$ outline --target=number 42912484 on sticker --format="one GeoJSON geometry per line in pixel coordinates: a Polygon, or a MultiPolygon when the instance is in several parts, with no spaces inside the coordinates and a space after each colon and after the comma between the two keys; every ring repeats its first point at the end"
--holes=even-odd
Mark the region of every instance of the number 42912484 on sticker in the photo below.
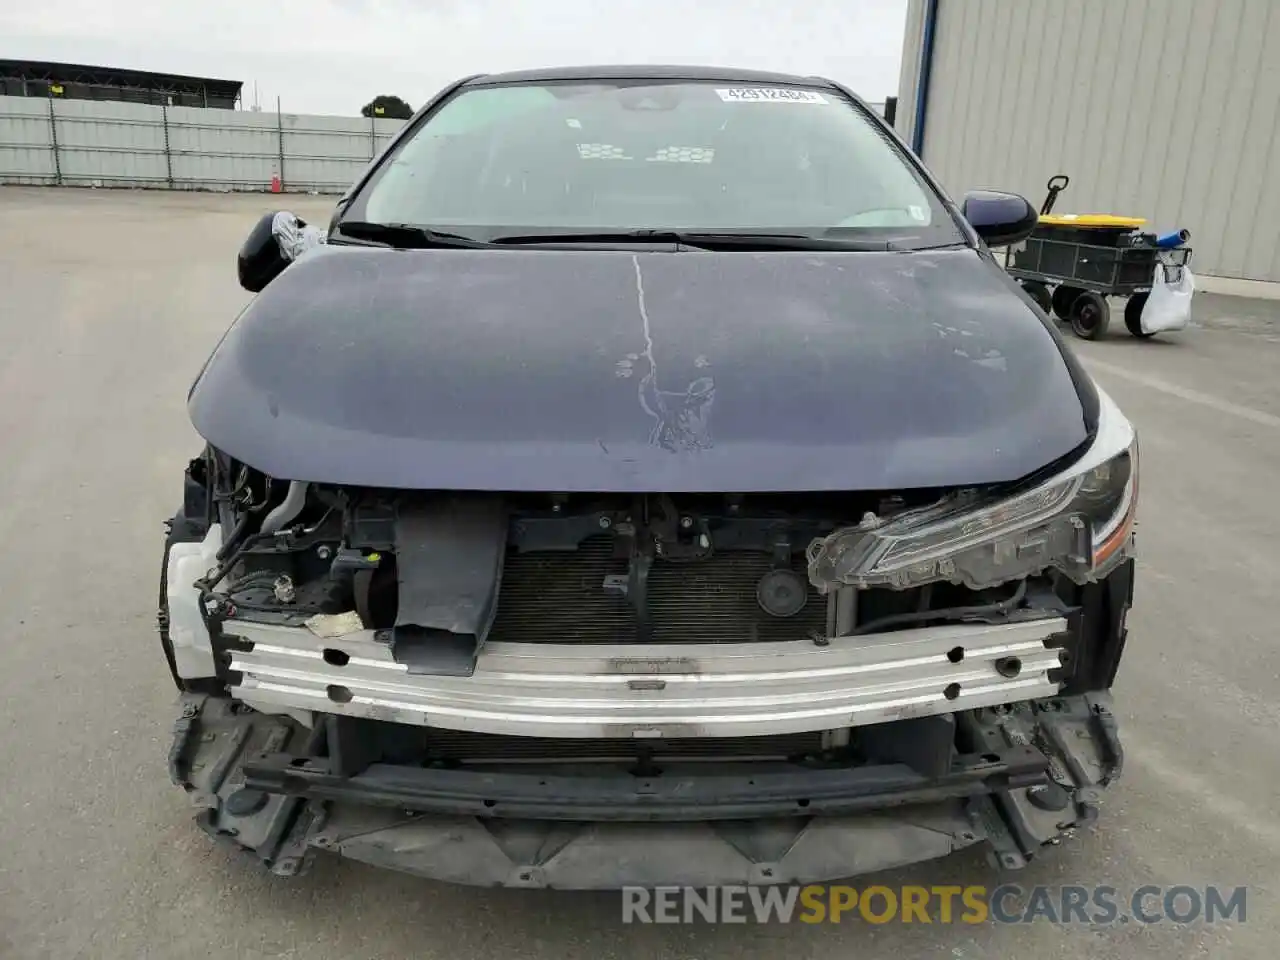
{"type": "Polygon", "coordinates": [[[824,96],[816,91],[791,88],[776,88],[749,87],[745,88],[719,88],[715,91],[724,102],[765,102],[819,104],[824,104],[828,102],[824,96]]]}

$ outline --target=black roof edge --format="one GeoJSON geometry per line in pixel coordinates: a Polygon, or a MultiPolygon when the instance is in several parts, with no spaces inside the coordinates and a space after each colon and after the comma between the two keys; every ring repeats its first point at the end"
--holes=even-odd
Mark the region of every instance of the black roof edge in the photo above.
{"type": "Polygon", "coordinates": [[[825,79],[778,72],[711,66],[673,65],[597,65],[593,66],[570,66],[530,69],[492,74],[484,74],[467,81],[467,85],[475,85],[574,80],[629,80],[633,79],[684,80],[765,83],[831,87],[831,82],[825,79]]]}
{"type": "Polygon", "coordinates": [[[0,75],[16,77],[26,76],[32,79],[52,78],[70,82],[96,82],[108,85],[122,84],[143,89],[159,89],[179,85],[204,86],[211,95],[235,96],[240,93],[244,82],[216,78],[78,63],[0,58],[0,75]]]}

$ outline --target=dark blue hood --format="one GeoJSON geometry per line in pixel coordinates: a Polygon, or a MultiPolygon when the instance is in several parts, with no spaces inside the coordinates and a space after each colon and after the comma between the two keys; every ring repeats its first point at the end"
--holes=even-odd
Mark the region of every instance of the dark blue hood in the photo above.
{"type": "Polygon", "coordinates": [[[982,484],[1015,480],[1069,454],[1087,440],[1085,405],[1093,399],[1087,379],[1071,367],[1059,340],[997,266],[969,248],[910,253],[682,252],[563,250],[412,250],[331,246],[299,260],[258,295],[226,335],[193,388],[188,407],[196,429],[217,448],[278,478],[398,488],[551,491],[721,492],[894,489],[982,484]]]}

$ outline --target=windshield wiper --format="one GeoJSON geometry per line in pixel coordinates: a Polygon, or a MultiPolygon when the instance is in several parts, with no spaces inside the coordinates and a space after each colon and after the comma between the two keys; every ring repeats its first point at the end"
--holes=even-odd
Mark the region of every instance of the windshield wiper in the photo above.
{"type": "Polygon", "coordinates": [[[680,243],[680,234],[670,231],[651,229],[640,230],[612,232],[551,232],[523,235],[500,235],[492,238],[491,242],[500,245],[525,245],[579,243],[593,244],[664,243],[680,243]]]}
{"type": "Polygon", "coordinates": [[[670,244],[705,250],[889,251],[901,248],[891,240],[874,240],[844,236],[820,236],[798,233],[680,231],[653,229],[607,232],[551,232],[517,235],[500,235],[486,241],[406,223],[381,223],[361,221],[339,221],[336,228],[342,236],[379,243],[399,248],[451,248],[490,249],[496,246],[523,246],[580,244],[597,245],[670,244]]]}
{"type": "Polygon", "coordinates": [[[368,240],[399,248],[487,248],[491,244],[461,235],[437,231],[424,227],[400,223],[381,223],[361,221],[340,221],[336,227],[342,235],[357,239],[368,240]]]}
{"type": "Polygon", "coordinates": [[[637,244],[668,243],[708,250],[743,249],[751,250],[868,251],[883,251],[895,249],[892,241],[825,237],[791,233],[771,233],[680,231],[642,229],[622,232],[566,232],[496,236],[490,242],[496,245],[529,245],[579,243],[590,244],[637,244]]]}

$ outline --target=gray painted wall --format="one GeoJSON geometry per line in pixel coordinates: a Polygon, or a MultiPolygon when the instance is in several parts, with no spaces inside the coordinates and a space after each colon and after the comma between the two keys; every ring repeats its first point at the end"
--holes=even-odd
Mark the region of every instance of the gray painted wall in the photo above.
{"type": "Polygon", "coordinates": [[[398,120],[334,117],[146,105],[107,101],[55,100],[0,96],[0,183],[18,183],[261,191],[270,189],[273,176],[281,176],[285,190],[330,193],[344,192],[404,123],[398,120]]]}
{"type": "MultiPolygon", "coordinates": [[[[940,0],[922,158],[955,197],[976,186],[1020,191],[1039,206],[1052,173],[1067,172],[1072,182],[1054,212],[1102,212],[1146,217],[1153,226],[1190,229],[1196,273],[1280,283],[1280,100],[1280,0],[940,0]]],[[[925,1],[910,0],[896,126],[911,138],[925,1]]]]}

